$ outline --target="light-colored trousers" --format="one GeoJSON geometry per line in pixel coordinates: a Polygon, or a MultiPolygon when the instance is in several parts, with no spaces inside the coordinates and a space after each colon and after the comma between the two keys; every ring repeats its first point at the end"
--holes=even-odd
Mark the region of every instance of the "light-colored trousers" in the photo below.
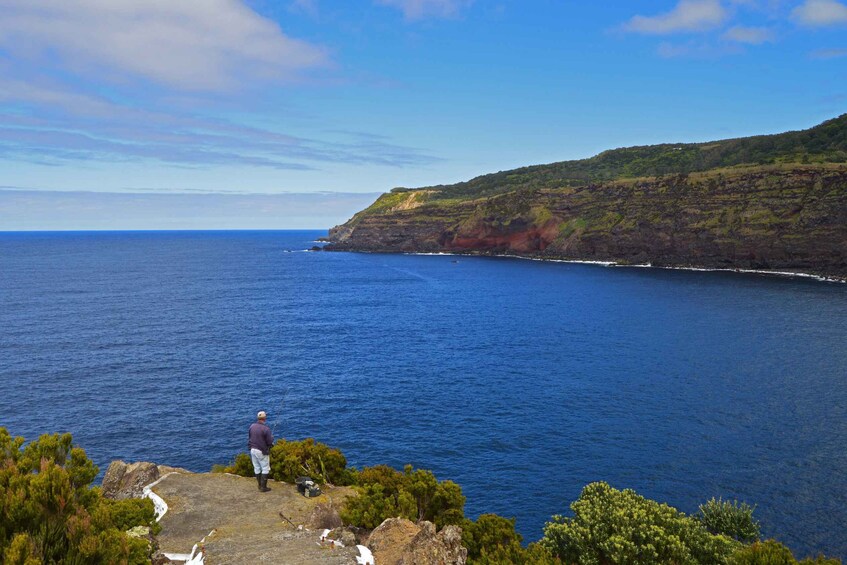
{"type": "Polygon", "coordinates": [[[270,468],[269,455],[263,455],[260,449],[252,448],[250,452],[255,474],[257,475],[262,474],[270,474],[270,468]]]}

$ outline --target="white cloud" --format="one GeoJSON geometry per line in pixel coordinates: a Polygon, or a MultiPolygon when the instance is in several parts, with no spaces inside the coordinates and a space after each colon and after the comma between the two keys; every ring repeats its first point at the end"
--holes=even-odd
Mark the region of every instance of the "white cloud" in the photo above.
{"type": "Polygon", "coordinates": [[[829,26],[843,24],[847,24],[847,5],[835,0],[806,0],[803,4],[794,9],[792,13],[792,18],[800,24],[813,27],[829,26]]]}
{"type": "Polygon", "coordinates": [[[756,27],[734,26],[726,31],[722,36],[723,39],[739,43],[743,43],[755,45],[759,45],[774,40],[774,34],[771,29],[763,27],[756,27]]]}
{"type": "Polygon", "coordinates": [[[394,7],[400,9],[407,20],[417,20],[429,17],[438,17],[447,18],[457,16],[461,10],[471,5],[474,0],[376,0],[377,4],[394,7]]]}
{"type": "Polygon", "coordinates": [[[17,58],[43,65],[58,65],[78,73],[93,74],[100,78],[107,76],[119,82],[139,77],[165,86],[194,91],[230,89],[245,81],[297,79],[305,71],[328,64],[327,53],[320,47],[286,36],[276,23],[257,14],[239,0],[30,0],[0,0],[0,50],[5,50],[17,58]]]}
{"type": "Polygon", "coordinates": [[[645,16],[637,15],[623,25],[623,30],[637,33],[661,35],[683,32],[701,32],[713,29],[724,23],[728,16],[727,11],[718,0],[680,0],[674,9],[669,12],[653,16],[645,16]]]}

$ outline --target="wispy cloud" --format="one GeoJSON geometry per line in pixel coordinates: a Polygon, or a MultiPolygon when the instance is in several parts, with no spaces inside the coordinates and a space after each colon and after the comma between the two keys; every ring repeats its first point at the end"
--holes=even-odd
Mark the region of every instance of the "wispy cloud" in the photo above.
{"type": "Polygon", "coordinates": [[[735,54],[741,52],[741,48],[737,45],[727,44],[717,45],[709,42],[695,41],[689,41],[681,43],[676,43],[664,41],[657,48],[657,53],[660,57],[668,59],[680,58],[701,59],[707,60],[735,54]]]}
{"type": "Polygon", "coordinates": [[[101,96],[74,91],[48,80],[30,82],[0,78],[0,104],[16,110],[0,114],[0,157],[49,164],[71,161],[135,161],[152,160],[179,166],[235,165],[300,170],[314,169],[325,163],[347,163],[398,167],[429,164],[438,160],[420,150],[395,144],[382,137],[367,138],[360,135],[337,135],[331,140],[300,137],[192,113],[178,113],[170,108],[158,109],[150,102],[145,109],[123,104],[101,96]]]}
{"type": "Polygon", "coordinates": [[[812,27],[823,27],[847,24],[847,5],[835,0],[806,0],[799,6],[792,11],[792,18],[801,25],[812,27]]]}
{"type": "Polygon", "coordinates": [[[289,9],[293,12],[304,13],[314,17],[318,15],[318,7],[317,0],[292,0],[289,5],[289,9]]]}
{"type": "Polygon", "coordinates": [[[653,16],[636,15],[622,26],[623,30],[636,33],[656,35],[663,35],[684,32],[702,32],[711,30],[723,24],[728,16],[728,12],[718,0],[682,0],[669,12],[653,16]]]}
{"type": "Polygon", "coordinates": [[[775,37],[774,31],[769,28],[763,27],[756,27],[734,26],[723,33],[721,37],[725,40],[754,45],[759,45],[764,43],[773,41],[775,37]]]}
{"type": "Polygon", "coordinates": [[[80,74],[111,78],[115,82],[140,78],[168,87],[196,91],[232,89],[246,81],[267,80],[296,80],[304,72],[330,64],[327,52],[322,47],[287,36],[275,22],[261,16],[237,0],[204,0],[200,2],[176,2],[169,0],[76,0],[72,2],[49,0],[3,0],[3,16],[0,20],[0,48],[20,59],[39,65],[59,66],[80,74]]]}
{"type": "Polygon", "coordinates": [[[836,58],[847,57],[847,48],[832,48],[828,49],[822,49],[814,51],[810,53],[810,57],[814,59],[832,59],[836,58]]]}
{"type": "Polygon", "coordinates": [[[462,11],[473,3],[473,0],[376,0],[376,4],[393,7],[401,10],[407,20],[413,21],[431,17],[440,18],[450,18],[458,16],[462,11]]]}

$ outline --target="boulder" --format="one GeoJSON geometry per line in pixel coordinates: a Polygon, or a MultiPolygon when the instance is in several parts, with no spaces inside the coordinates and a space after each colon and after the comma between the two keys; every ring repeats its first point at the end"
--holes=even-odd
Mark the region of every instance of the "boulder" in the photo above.
{"type": "MultiPolygon", "coordinates": [[[[173,563],[177,563],[168,558],[163,552],[156,552],[151,558],[151,565],[167,565],[173,563]]],[[[184,563],[180,561],[179,563],[184,563]]]]}
{"type": "Polygon", "coordinates": [[[462,530],[457,526],[447,526],[440,532],[436,534],[434,525],[430,522],[423,521],[419,533],[413,538],[397,565],[464,565],[467,560],[467,549],[461,546],[461,536],[462,530]]]}
{"type": "Polygon", "coordinates": [[[115,499],[140,498],[144,487],[156,481],[160,476],[159,468],[154,464],[147,462],[140,462],[128,464],[122,461],[113,461],[107,470],[102,483],[102,493],[104,497],[115,499]]]}
{"type": "Polygon", "coordinates": [[[337,528],[330,531],[327,535],[328,538],[339,541],[346,547],[352,547],[357,545],[357,537],[353,532],[346,528],[337,528]]]}
{"type": "Polygon", "coordinates": [[[307,528],[313,530],[321,530],[326,529],[333,530],[342,526],[343,523],[337,510],[329,504],[323,503],[319,503],[314,508],[310,514],[306,524],[307,528]]]}
{"type": "Polygon", "coordinates": [[[436,534],[435,526],[430,522],[424,521],[417,525],[408,520],[400,518],[392,518],[385,521],[373,531],[368,542],[368,547],[374,555],[375,562],[386,565],[464,565],[467,560],[467,549],[461,546],[461,528],[454,526],[448,526],[436,534]]]}
{"type": "Polygon", "coordinates": [[[418,533],[420,528],[409,520],[402,518],[388,518],[370,534],[367,546],[374,555],[374,561],[383,565],[395,565],[399,563],[407,547],[418,533]]]}

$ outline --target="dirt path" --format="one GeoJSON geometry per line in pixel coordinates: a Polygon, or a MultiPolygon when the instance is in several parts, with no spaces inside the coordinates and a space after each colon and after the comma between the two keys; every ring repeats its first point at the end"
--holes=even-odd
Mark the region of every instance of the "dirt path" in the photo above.
{"type": "Polygon", "coordinates": [[[355,564],[358,551],[355,547],[340,548],[320,543],[320,531],[311,531],[296,527],[305,524],[314,506],[320,502],[339,504],[352,492],[345,487],[327,488],[319,498],[308,499],[299,494],[293,484],[268,482],[273,491],[265,493],[258,492],[256,479],[216,473],[169,474],[152,488],[170,507],[160,522],[163,528],[158,538],[161,551],[167,554],[190,554],[193,546],[205,537],[205,565],[260,563],[300,565],[313,564],[355,564]],[[281,512],[290,522],[281,517],[281,512]]]}

